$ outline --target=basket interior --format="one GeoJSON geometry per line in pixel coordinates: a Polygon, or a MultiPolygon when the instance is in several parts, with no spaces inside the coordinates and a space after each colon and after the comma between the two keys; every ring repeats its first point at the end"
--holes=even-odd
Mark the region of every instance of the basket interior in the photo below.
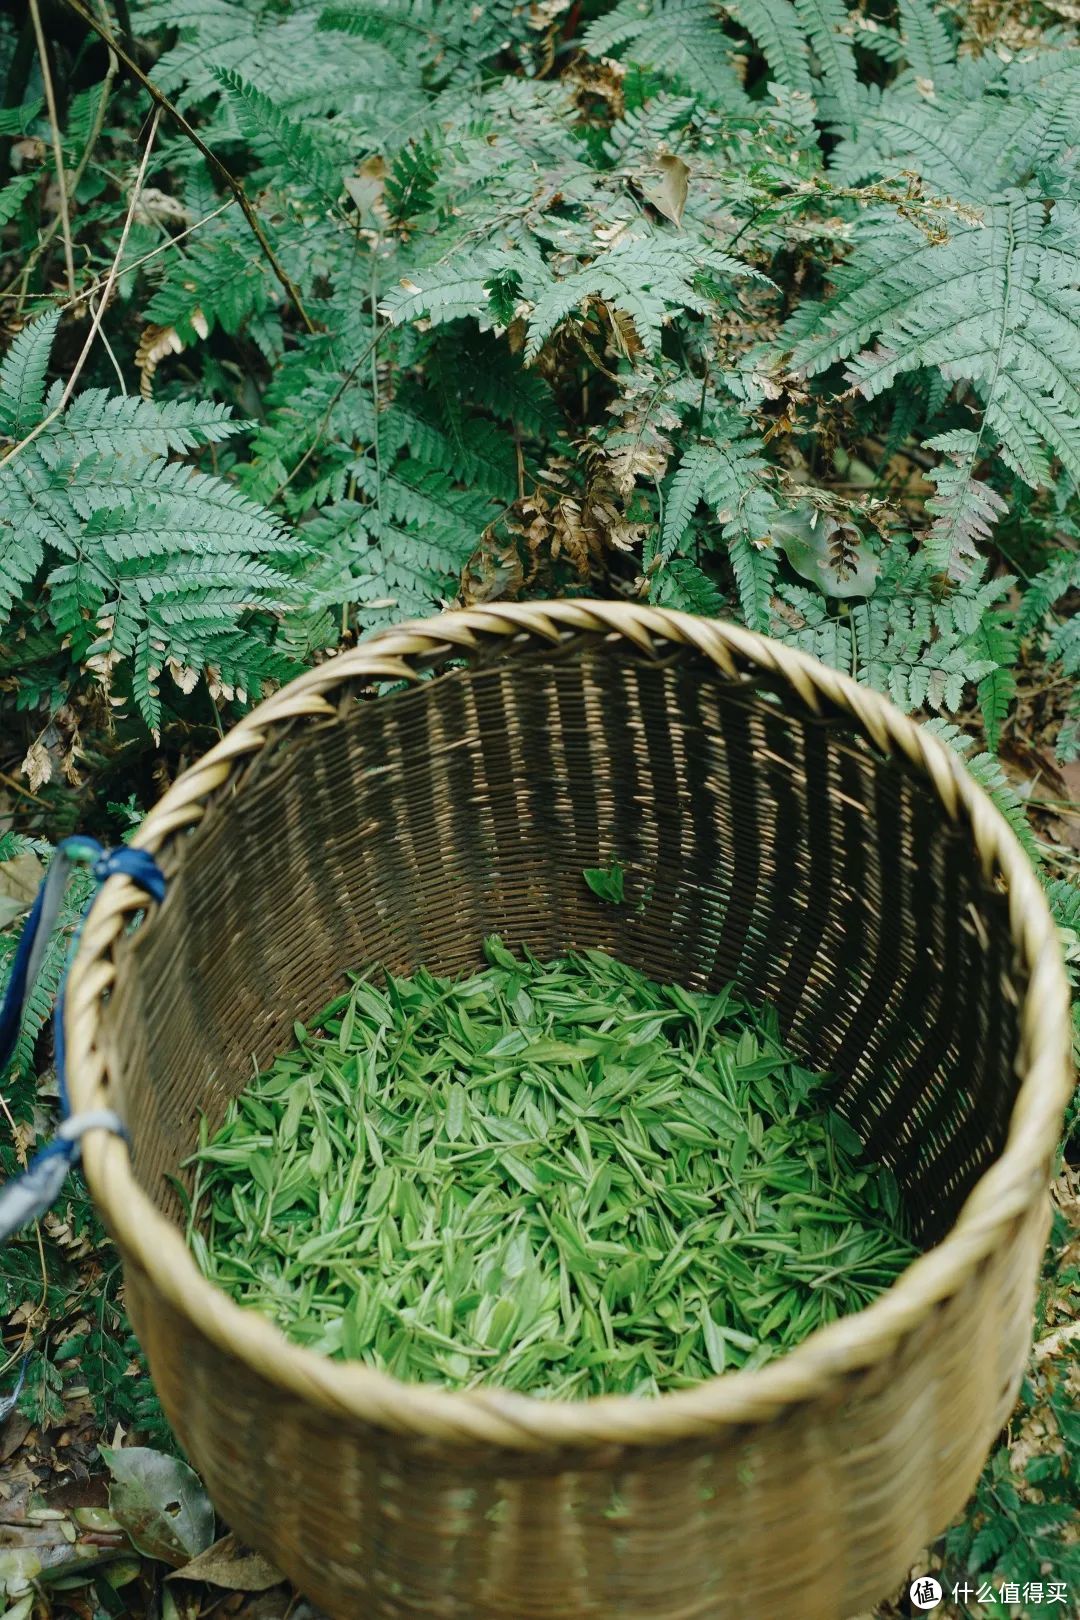
{"type": "Polygon", "coordinates": [[[585,637],[446,670],[406,691],[343,694],[336,720],[301,723],[279,734],[227,785],[198,826],[163,854],[171,885],[163,907],[118,946],[118,977],[101,1028],[142,1184],[166,1214],[178,1214],[168,1180],[195,1145],[201,1111],[215,1127],[230,1096],[291,1040],[292,1020],[314,1017],[350,969],[380,964],[404,974],[421,964],[450,975],[477,966],[486,933],[552,956],[571,946],[600,946],[658,979],[710,990],[734,978],[751,997],[775,1000],[788,1041],[805,1059],[842,1077],[841,1107],[877,1157],[893,1167],[920,1240],[935,1242],[1003,1143],[1015,1093],[1019,996],[1005,900],[983,880],[969,828],[952,824],[928,782],[902,763],[876,755],[841,716],[823,720],[761,683],[728,680],[697,654],[679,651],[660,661],[640,655],[624,638],[585,637]],[[627,868],[627,906],[598,905],[580,874],[614,856],[627,868]]]}

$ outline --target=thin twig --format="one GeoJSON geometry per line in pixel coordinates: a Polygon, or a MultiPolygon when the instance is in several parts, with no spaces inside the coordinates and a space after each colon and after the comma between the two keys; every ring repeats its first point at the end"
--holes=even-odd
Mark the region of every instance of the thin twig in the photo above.
{"type": "MultiPolygon", "coordinates": [[[[116,374],[121,394],[127,396],[128,390],[122,370],[106,333],[101,328],[100,336],[103,346],[116,374]]],[[[97,316],[97,307],[92,296],[88,300],[91,316],[97,316]]]]}
{"type": "Polygon", "coordinates": [[[301,458],[274,492],[270,502],[277,500],[314,454],[330,422],[335,407],[356,378],[362,365],[374,351],[385,333],[391,329],[388,324],[378,330],[345,376],[326,407],[311,444],[301,458]]]}
{"type": "Polygon", "coordinates": [[[114,51],[125,68],[149,94],[160,111],[165,112],[196,147],[220,179],[234,195],[270,267],[289,298],[308,332],[315,333],[320,329],[306,311],[300,292],[278,259],[243,185],[205,142],[180,111],[146,74],[110,31],[95,18],[79,0],[66,0],[68,4],[91,30],[114,51]]]}
{"type": "MultiPolygon", "coordinates": [[[[17,1349],[8,1357],[0,1368],[0,1374],[4,1373],[29,1347],[32,1340],[34,1326],[45,1311],[48,1300],[48,1272],[40,1220],[35,1220],[34,1227],[41,1271],[42,1289],[40,1300],[31,1317],[26,1321],[22,1339],[17,1349]]],[[[17,1158],[22,1170],[27,1170],[29,1161],[25,1146],[20,1136],[6,1099],[0,1093],[0,1107],[10,1128],[17,1158]]]]}
{"type": "Polygon", "coordinates": [[[60,218],[62,226],[65,264],[70,297],[75,296],[75,276],[69,205],[57,106],[38,0],[30,0],[30,12],[37,45],[50,124],[53,153],[57,176],[60,218]]]}
{"type": "MultiPolygon", "coordinates": [[[[225,211],[235,205],[235,199],[231,196],[217,208],[180,232],[175,237],[170,237],[148,253],[122,267],[125,273],[129,273],[164,253],[225,211]]],[[[59,306],[51,305],[64,313],[94,297],[105,284],[107,277],[101,277],[73,299],[59,306]]],[[[13,295],[0,294],[0,300],[13,295]]]]}
{"type": "Polygon", "coordinates": [[[103,290],[101,300],[94,315],[89,332],[59,401],[52,411],[12,448],[2,464],[9,462],[50,426],[66,409],[98,334],[116,282],[128,237],[143,185],[161,116],[161,109],[155,107],[147,140],[138,171],[116,254],[103,290]]]}
{"type": "MultiPolygon", "coordinates": [[[[373,445],[375,461],[376,489],[376,509],[381,539],[383,523],[382,498],[382,468],[379,425],[379,410],[380,406],[378,368],[376,346],[373,342],[370,347],[372,400],[373,404],[372,421],[373,445]]],[[[374,330],[378,332],[378,309],[376,284],[377,264],[373,255],[370,282],[370,312],[374,330]]]]}
{"type": "MultiPolygon", "coordinates": [[[[119,63],[114,51],[108,50],[108,65],[93,123],[84,150],[77,166],[67,182],[67,197],[73,201],[79,185],[85,173],[102,132],[113,80],[119,68],[119,63]]],[[[25,270],[31,269],[51,242],[58,229],[64,216],[61,210],[43,233],[25,261],[25,270]]],[[[72,302],[80,301],[76,297],[72,302]]]]}
{"type": "Polygon", "coordinates": [[[57,407],[58,413],[65,409],[71,398],[78,378],[89,356],[95,337],[99,331],[118,276],[128,238],[144,183],[161,116],[161,109],[155,109],[137,174],[116,254],[102,293],[101,300],[92,322],[90,331],[57,407]]]}
{"type": "Polygon", "coordinates": [[[44,803],[40,796],[23,786],[14,778],[0,769],[0,781],[27,799],[39,804],[44,803]]]}
{"type": "Polygon", "coordinates": [[[70,182],[70,195],[73,197],[86,171],[103,129],[113,82],[119,70],[119,62],[114,51],[108,47],[108,63],[98,104],[85,148],[70,182]]]}

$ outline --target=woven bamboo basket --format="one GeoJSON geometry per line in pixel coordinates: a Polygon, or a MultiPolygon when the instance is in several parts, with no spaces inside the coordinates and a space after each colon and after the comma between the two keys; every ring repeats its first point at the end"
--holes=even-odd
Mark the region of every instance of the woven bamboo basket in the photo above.
{"type": "Polygon", "coordinates": [[[129,1124],[131,1146],[98,1130],[85,1140],[86,1176],[124,1259],[128,1305],[170,1420],[225,1519],[335,1618],[356,1620],[844,1620],[896,1587],[921,1549],[961,1508],[1019,1389],[1048,1214],[1047,1182],[1067,1091],[1067,995],[1052,923],[1036,880],[1005,822],[944,747],[878,696],[804,655],[738,628],[643,606],[574,602],[474,608],[378,634],[275,693],[176,782],[135,839],[158,856],[170,883],[157,910],[123,877],[109,880],[84,931],[66,998],[70,1081],[75,1107],[116,1106],[129,1124]],[[463,1394],[411,1384],[291,1346],[267,1320],[237,1307],[200,1276],[182,1238],[171,1177],[194,1144],[201,1111],[216,1126],[230,1097],[326,1002],[346,969],[371,964],[454,973],[477,965],[484,934],[550,954],[586,944],[606,949],[657,978],[705,990],[730,980],[777,1003],[789,1043],[842,1078],[842,1110],[897,1176],[924,1252],[881,1299],[768,1366],[656,1398],[547,1402],[492,1389],[463,1394]],[[595,904],[580,872],[615,855],[654,892],[641,917],[595,904]]]}

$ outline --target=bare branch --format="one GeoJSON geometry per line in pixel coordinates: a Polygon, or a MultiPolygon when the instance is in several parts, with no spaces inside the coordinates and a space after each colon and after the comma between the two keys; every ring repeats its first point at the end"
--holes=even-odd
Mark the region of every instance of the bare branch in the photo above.
{"type": "Polygon", "coordinates": [[[97,337],[117,279],[128,237],[145,179],[151,153],[161,116],[161,108],[155,108],[148,137],[136,178],[118,247],[87,337],[58,403],[51,412],[14,446],[0,465],[8,463],[48,428],[66,409],[97,337]]]}
{"type": "Polygon", "coordinates": [[[75,277],[68,190],[65,172],[57,106],[38,0],[30,0],[30,12],[37,45],[49,118],[59,197],[59,214],[63,236],[64,254],[69,296],[75,296],[75,277]]]}
{"type": "Polygon", "coordinates": [[[320,329],[306,311],[299,290],[278,259],[243,185],[205,142],[180,111],[153,82],[114,35],[90,13],[80,0],[67,0],[67,4],[115,53],[126,70],[147,92],[160,110],[166,113],[197,148],[220,179],[234,195],[264,255],[309,333],[314,333],[320,329]]]}

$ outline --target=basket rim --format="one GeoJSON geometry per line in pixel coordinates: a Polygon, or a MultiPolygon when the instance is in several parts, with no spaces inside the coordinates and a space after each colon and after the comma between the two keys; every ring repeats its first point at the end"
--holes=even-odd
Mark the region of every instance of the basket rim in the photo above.
{"type": "MultiPolygon", "coordinates": [[[[82,1152],[90,1191],[123,1255],[197,1332],[244,1363],[278,1392],[379,1430],[452,1445],[533,1451],[669,1444],[779,1417],[798,1405],[841,1396],[845,1385],[887,1360],[936,1307],[957,1292],[1021,1219],[1046,1199],[1049,1170],[1071,1088],[1067,985],[1055,926],[1033,868],[1003,816],[945,745],[879,694],[806,654],[739,626],[646,605],[573,599],[463,608],[377,632],[282,688],[251,711],[175,783],[145,818],[132,843],[156,854],[177,834],[201,820],[210,797],[282,726],[305,717],[332,718],[335,689],[363,680],[420,680],[420,670],[497,640],[528,648],[588,632],[626,638],[648,655],[657,651],[653,639],[698,650],[729,677],[756,671],[780,677],[813,713],[840,708],[881,752],[902,754],[925,776],[953,820],[968,824],[985,871],[1007,886],[1011,937],[1029,978],[1019,1014],[1018,1089],[1003,1150],[973,1186],[949,1231],[869,1306],[818,1331],[774,1362],[756,1370],[727,1372],[688,1389],[647,1398],[615,1394],[561,1402],[489,1387],[464,1392],[402,1381],[359,1362],[337,1362],[290,1342],[271,1320],[234,1302],[203,1276],[179,1231],[157,1208],[136,1180],[127,1143],[99,1128],[86,1133],[82,1152]]],[[[71,1105],[78,1111],[110,1105],[108,1059],[99,1041],[101,1000],[117,974],[112,949],[146,896],[119,875],[106,882],[83,930],[69,973],[65,1023],[71,1105]]]]}

